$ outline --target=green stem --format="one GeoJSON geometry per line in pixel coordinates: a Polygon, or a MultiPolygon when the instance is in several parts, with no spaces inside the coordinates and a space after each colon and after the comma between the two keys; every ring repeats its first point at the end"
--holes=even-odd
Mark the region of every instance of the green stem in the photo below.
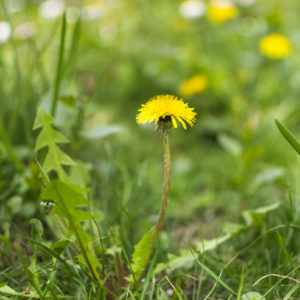
{"type": "Polygon", "coordinates": [[[168,133],[166,130],[164,133],[164,178],[163,193],[163,197],[160,210],[159,217],[153,231],[152,238],[152,249],[158,233],[162,227],[163,224],[165,219],[167,208],[169,195],[170,187],[170,155],[169,144],[168,133]]]}

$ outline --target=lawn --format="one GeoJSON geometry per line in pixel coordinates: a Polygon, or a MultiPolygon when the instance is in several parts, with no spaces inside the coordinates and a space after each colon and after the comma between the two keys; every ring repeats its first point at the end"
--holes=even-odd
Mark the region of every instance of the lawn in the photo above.
{"type": "Polygon", "coordinates": [[[231,299],[246,300],[300,299],[300,160],[300,59],[299,2],[274,0],[64,0],[0,0],[0,299],[165,300],[231,299]]]}

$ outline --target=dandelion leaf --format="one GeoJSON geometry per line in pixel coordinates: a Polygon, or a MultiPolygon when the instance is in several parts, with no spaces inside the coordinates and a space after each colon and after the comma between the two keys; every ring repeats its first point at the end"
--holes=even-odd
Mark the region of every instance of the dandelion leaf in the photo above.
{"type": "MultiPolygon", "coordinates": [[[[87,252],[88,250],[88,245],[93,242],[94,242],[95,239],[89,234],[85,231],[78,225],[76,227],[76,231],[78,236],[76,236],[77,241],[79,242],[78,239],[80,239],[80,241],[83,245],[84,249],[85,248],[87,252]]],[[[70,233],[74,233],[72,234],[75,235],[74,231],[71,229],[70,233]]]]}
{"type": "MultiPolygon", "coordinates": [[[[102,265],[101,264],[97,258],[90,252],[92,251],[86,250],[86,254],[89,261],[91,265],[93,271],[96,276],[100,279],[99,273],[100,273],[102,265]]],[[[78,260],[83,264],[89,269],[89,267],[86,262],[86,260],[81,252],[78,256],[78,260]]]]}
{"type": "Polygon", "coordinates": [[[56,170],[60,171],[61,165],[75,165],[75,162],[57,146],[54,144],[50,146],[50,147],[43,165],[43,167],[47,173],[52,170],[56,170]]]}
{"type": "Polygon", "coordinates": [[[45,125],[41,131],[38,137],[36,142],[35,151],[37,151],[41,149],[46,146],[53,144],[62,143],[68,143],[69,141],[68,139],[59,132],[51,127],[50,125],[45,125]]]}
{"type": "Polygon", "coordinates": [[[64,180],[66,182],[70,181],[64,170],[62,166],[70,166],[75,165],[75,162],[65,153],[57,146],[57,144],[66,143],[68,142],[68,139],[59,132],[53,128],[51,124],[54,122],[53,118],[46,112],[40,108],[38,111],[34,125],[33,129],[43,128],[39,134],[36,142],[35,151],[38,151],[45,147],[48,147],[48,151],[44,162],[42,166],[46,173],[47,173],[53,170],[56,171],[60,179],[64,180]]]}
{"type": "Polygon", "coordinates": [[[37,114],[37,115],[34,122],[33,130],[35,130],[39,128],[44,127],[46,125],[52,124],[54,121],[54,120],[46,111],[41,108],[39,108],[37,114]]]}
{"type": "Polygon", "coordinates": [[[152,238],[153,228],[145,234],[139,242],[135,245],[133,254],[132,255],[132,261],[131,268],[135,278],[138,278],[142,273],[148,261],[148,259],[151,253],[152,238]]]}
{"type": "Polygon", "coordinates": [[[92,217],[89,213],[84,211],[77,208],[79,206],[85,206],[89,204],[89,201],[83,196],[82,191],[86,191],[84,189],[80,189],[73,185],[64,182],[60,180],[52,180],[46,187],[42,192],[41,198],[45,200],[53,200],[57,204],[53,210],[53,212],[57,214],[61,217],[66,219],[74,225],[74,226],[78,224],[83,221],[92,219],[92,217]]]}

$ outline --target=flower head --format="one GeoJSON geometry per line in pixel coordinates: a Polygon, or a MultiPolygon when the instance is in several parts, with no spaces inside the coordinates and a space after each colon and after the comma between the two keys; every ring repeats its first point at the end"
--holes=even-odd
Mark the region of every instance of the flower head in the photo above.
{"type": "Polygon", "coordinates": [[[177,120],[181,123],[184,129],[187,129],[186,122],[191,126],[194,125],[196,113],[194,112],[194,108],[190,108],[183,100],[176,97],[172,95],[159,95],[152,98],[138,110],[139,112],[136,118],[138,124],[142,124],[154,122],[163,130],[169,129],[171,127],[177,128],[177,120]]]}
{"type": "Polygon", "coordinates": [[[281,59],[286,57],[290,54],[291,50],[291,45],[288,39],[284,36],[280,34],[271,34],[266,36],[260,41],[260,45],[259,45],[261,53],[262,53],[270,58],[275,59],[281,59]]]}
{"type": "Polygon", "coordinates": [[[210,20],[215,23],[222,23],[237,16],[238,12],[238,10],[236,6],[229,0],[213,0],[209,2],[208,6],[207,15],[210,20]]]}
{"type": "Polygon", "coordinates": [[[184,97],[189,97],[198,94],[202,93],[206,88],[207,86],[207,79],[205,76],[198,74],[197,74],[192,77],[182,82],[179,88],[179,93],[184,97]]]}

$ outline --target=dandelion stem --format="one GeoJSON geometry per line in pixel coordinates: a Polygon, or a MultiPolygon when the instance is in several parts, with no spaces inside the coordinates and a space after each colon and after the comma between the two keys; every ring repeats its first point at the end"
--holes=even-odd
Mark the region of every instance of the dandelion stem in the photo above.
{"type": "Polygon", "coordinates": [[[153,230],[152,236],[152,240],[151,249],[149,254],[147,264],[146,262],[145,267],[136,281],[138,284],[143,277],[146,271],[149,264],[150,259],[151,255],[158,233],[162,227],[165,219],[167,209],[170,187],[170,151],[169,147],[168,130],[164,130],[166,131],[163,131],[164,137],[164,175],[163,196],[159,216],[155,226],[153,230]]]}
{"type": "Polygon", "coordinates": [[[165,219],[167,208],[169,195],[170,187],[170,152],[169,147],[168,130],[164,131],[164,180],[163,191],[163,195],[159,217],[153,231],[152,238],[152,249],[158,233],[162,227],[163,224],[165,219]]]}

